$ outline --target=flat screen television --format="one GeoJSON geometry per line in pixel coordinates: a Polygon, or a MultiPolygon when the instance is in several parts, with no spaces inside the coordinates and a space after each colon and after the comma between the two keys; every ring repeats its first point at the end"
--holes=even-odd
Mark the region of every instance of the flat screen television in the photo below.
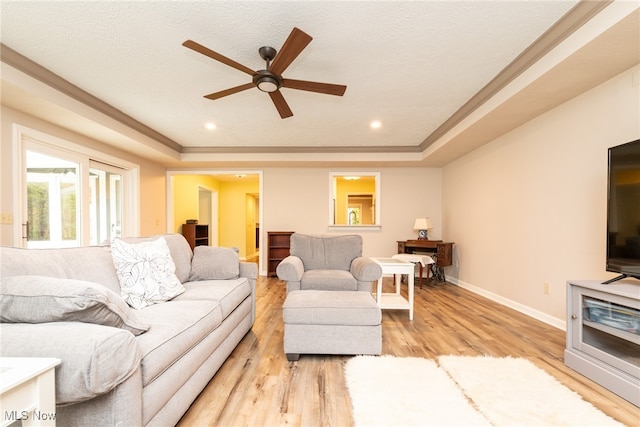
{"type": "Polygon", "coordinates": [[[607,237],[606,270],[621,274],[603,283],[607,284],[626,277],[633,277],[640,280],[640,139],[628,143],[608,148],[608,186],[607,209],[607,237]]]}

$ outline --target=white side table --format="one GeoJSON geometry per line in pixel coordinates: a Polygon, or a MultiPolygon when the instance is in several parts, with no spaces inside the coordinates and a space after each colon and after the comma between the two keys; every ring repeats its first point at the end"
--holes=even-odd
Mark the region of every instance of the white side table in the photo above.
{"type": "Polygon", "coordinates": [[[0,426],[7,426],[19,420],[23,426],[55,426],[56,422],[55,391],[55,366],[61,363],[59,359],[51,358],[26,358],[0,357],[0,426]]]}
{"type": "Polygon", "coordinates": [[[400,309],[409,310],[409,319],[413,321],[414,293],[414,264],[400,259],[392,258],[371,258],[382,267],[382,275],[395,275],[395,293],[382,293],[382,277],[378,280],[376,296],[377,302],[381,309],[400,309]],[[407,274],[408,294],[408,300],[403,297],[400,293],[401,277],[403,274],[407,274]]]}

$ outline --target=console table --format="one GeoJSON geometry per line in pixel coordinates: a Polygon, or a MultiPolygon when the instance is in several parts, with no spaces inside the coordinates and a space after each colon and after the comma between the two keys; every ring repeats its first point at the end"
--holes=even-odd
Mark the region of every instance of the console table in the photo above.
{"type": "Polygon", "coordinates": [[[405,253],[410,254],[418,252],[425,253],[431,253],[435,255],[435,264],[433,264],[434,272],[437,276],[438,280],[445,281],[443,268],[452,265],[453,261],[452,248],[454,244],[453,242],[445,242],[441,240],[407,240],[403,241],[397,241],[399,254],[405,253]]]}

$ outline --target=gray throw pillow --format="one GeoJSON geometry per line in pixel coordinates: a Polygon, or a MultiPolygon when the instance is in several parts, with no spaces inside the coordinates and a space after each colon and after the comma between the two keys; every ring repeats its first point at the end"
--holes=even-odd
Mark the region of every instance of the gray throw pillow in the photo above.
{"type": "Polygon", "coordinates": [[[189,280],[191,281],[220,279],[218,280],[233,279],[239,277],[239,256],[233,249],[220,247],[202,246],[196,246],[194,249],[194,255],[192,261],[191,272],[189,280]]]}
{"type": "Polygon", "coordinates": [[[74,321],[104,325],[128,330],[135,335],[141,334],[149,329],[149,325],[139,321],[136,314],[119,295],[102,285],[86,281],[56,278],[44,276],[12,276],[0,278],[0,322],[7,323],[40,323],[70,321],[74,321]]]}

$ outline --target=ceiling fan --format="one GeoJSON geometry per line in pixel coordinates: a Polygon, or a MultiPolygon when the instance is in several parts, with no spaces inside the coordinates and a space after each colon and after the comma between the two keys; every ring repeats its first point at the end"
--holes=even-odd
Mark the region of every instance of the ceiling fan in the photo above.
{"type": "Polygon", "coordinates": [[[338,96],[343,96],[347,86],[332,84],[282,78],[282,74],[285,70],[311,41],[313,38],[295,26],[278,53],[274,48],[267,46],[259,47],[259,54],[266,62],[266,67],[262,70],[255,71],[243,65],[191,40],[186,40],[182,45],[195,51],[252,76],[252,82],[203,96],[209,99],[214,100],[255,87],[264,92],[268,93],[282,119],[293,116],[293,114],[280,91],[282,87],[338,96]]]}

